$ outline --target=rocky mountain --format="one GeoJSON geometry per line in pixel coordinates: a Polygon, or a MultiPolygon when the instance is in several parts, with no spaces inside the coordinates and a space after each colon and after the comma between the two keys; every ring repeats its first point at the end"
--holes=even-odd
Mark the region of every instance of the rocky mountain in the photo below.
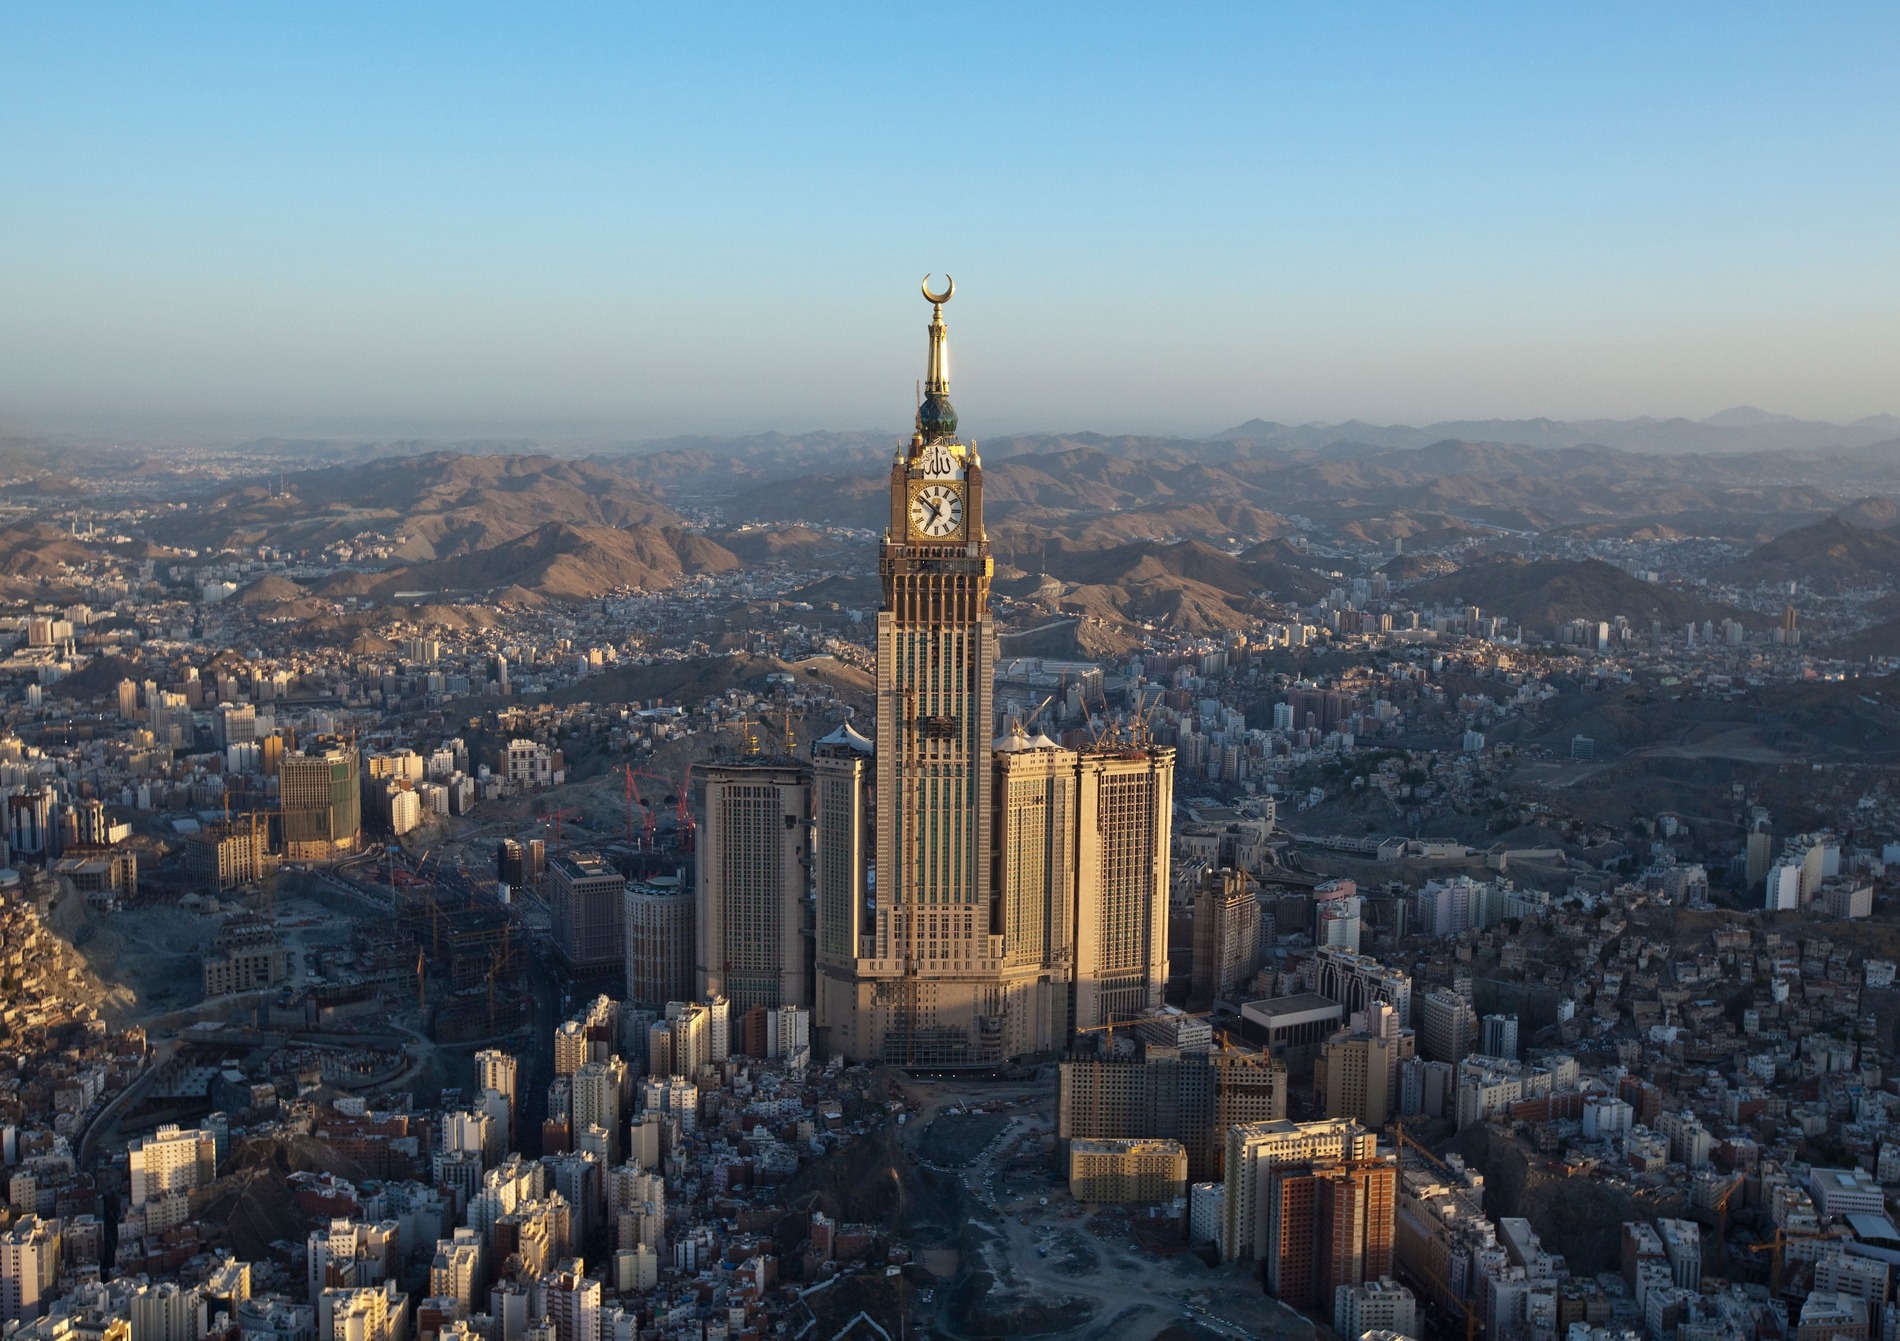
{"type": "Polygon", "coordinates": [[[798,524],[750,527],[716,532],[710,538],[747,564],[782,562],[798,567],[843,560],[856,551],[865,551],[860,562],[872,562],[866,546],[847,543],[834,535],[798,524]]]}
{"type": "Polygon", "coordinates": [[[1736,583],[1776,583],[1798,581],[1825,587],[1848,587],[1900,582],[1900,526],[1871,526],[1857,523],[1857,519],[1885,520],[1890,503],[1880,500],[1864,500],[1852,509],[1785,532],[1724,569],[1723,576],[1736,583]]]}
{"type": "Polygon", "coordinates": [[[1230,627],[1238,620],[1271,616],[1279,603],[1309,602],[1325,592],[1328,584],[1311,571],[1280,563],[1243,560],[1199,541],[1163,542],[1148,540],[1103,547],[1057,538],[1037,545],[1012,548],[1006,541],[998,551],[999,563],[1028,574],[1047,574],[1047,579],[1033,589],[1038,600],[1046,602],[1052,614],[1072,615],[1113,625],[1148,623],[1195,632],[1230,627]]]}
{"type": "MultiPolygon", "coordinates": [[[[1014,524],[1069,538],[1258,540],[1288,532],[1291,512],[1377,543],[1408,537],[1423,545],[1455,540],[1460,533],[1576,528],[1594,534],[1768,535],[1827,515],[1871,486],[1885,490],[1900,486],[1900,454],[1890,462],[1862,459],[1640,454],[1597,446],[1531,447],[1505,442],[1450,439],[1404,447],[1336,442],[1319,448],[1074,435],[1009,437],[985,444],[987,513],[992,529],[1014,524]]],[[[758,484],[741,471],[730,478],[718,505],[732,521],[793,521],[877,528],[886,516],[886,476],[879,461],[758,484]]]]}
{"type": "Polygon", "coordinates": [[[1402,425],[1379,426],[1353,421],[1332,425],[1284,425],[1256,419],[1214,435],[1219,440],[1314,449],[1342,442],[1389,449],[1421,446],[1444,439],[1483,440],[1546,449],[1593,446],[1667,455],[1832,450],[1865,448],[1900,436],[1900,418],[1882,413],[1845,426],[1772,414],[1749,407],[1736,407],[1698,421],[1680,417],[1619,420],[1557,421],[1551,419],[1442,421],[1418,427],[1402,425]]]}
{"type": "Polygon", "coordinates": [[[129,547],[78,538],[59,526],[41,521],[0,526],[0,596],[14,600],[74,599],[83,595],[90,580],[87,573],[99,566],[109,552],[122,557],[143,557],[148,547],[139,544],[129,547]]]}
{"type": "Polygon", "coordinates": [[[1530,562],[1507,557],[1494,559],[1413,584],[1405,592],[1413,601],[1451,606],[1474,605],[1542,634],[1573,619],[1610,621],[1621,614],[1644,632],[1652,619],[1674,629],[1688,622],[1735,617],[1746,623],[1759,621],[1727,607],[1716,605],[1670,587],[1644,582],[1601,560],[1545,560],[1530,562]]]}
{"type": "Polygon", "coordinates": [[[624,529],[552,521],[508,541],[450,559],[403,566],[376,573],[351,573],[326,581],[316,592],[325,597],[354,596],[387,599],[400,592],[483,595],[496,599],[523,601],[590,599],[627,588],[660,589],[673,585],[684,575],[728,572],[743,566],[737,557],[708,538],[674,527],[636,526],[624,529]]]}
{"type": "Polygon", "coordinates": [[[155,532],[198,548],[247,547],[264,543],[287,549],[317,547],[371,533],[403,537],[400,558],[418,562],[475,552],[527,535],[553,518],[592,527],[673,526],[683,521],[651,489],[611,466],[544,455],[469,456],[450,452],[433,452],[295,473],[242,485],[153,528],[155,532]]]}

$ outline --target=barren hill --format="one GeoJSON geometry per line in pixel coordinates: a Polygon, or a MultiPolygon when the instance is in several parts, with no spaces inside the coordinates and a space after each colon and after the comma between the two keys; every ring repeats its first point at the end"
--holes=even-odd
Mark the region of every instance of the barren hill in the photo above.
{"type": "Polygon", "coordinates": [[[270,605],[302,599],[306,594],[305,589],[295,582],[275,575],[268,575],[254,581],[238,592],[234,599],[241,606],[270,605]]]}
{"type": "Polygon", "coordinates": [[[1900,657],[1900,618],[1887,620],[1861,632],[1827,645],[1825,651],[1827,655],[1850,660],[1859,660],[1871,657],[1900,657]]]}
{"type": "Polygon", "coordinates": [[[615,590],[637,587],[651,590],[672,585],[684,575],[727,572],[742,566],[736,557],[712,541],[674,527],[637,526],[626,530],[551,521],[514,539],[458,558],[402,567],[375,574],[351,574],[328,581],[319,589],[322,594],[388,597],[400,591],[497,593],[512,588],[531,598],[565,600],[594,598],[615,590]]]}
{"type": "Polygon", "coordinates": [[[433,452],[308,471],[235,489],[156,528],[175,541],[203,547],[268,543],[285,548],[320,546],[368,532],[405,536],[404,556],[418,562],[468,553],[522,537],[556,517],[584,527],[675,526],[682,520],[647,487],[622,472],[600,464],[538,455],[467,455],[433,452]]]}
{"type": "Polygon", "coordinates": [[[849,553],[854,547],[829,534],[804,525],[791,524],[750,527],[715,533],[711,538],[731,553],[747,563],[783,562],[797,566],[838,559],[849,553]]]}
{"type": "Polygon", "coordinates": [[[828,685],[844,700],[868,715],[875,692],[875,680],[869,673],[828,656],[815,657],[800,663],[740,652],[729,655],[691,658],[617,667],[585,678],[552,694],[549,701],[562,704],[581,702],[644,702],[650,700],[672,703],[720,694],[728,689],[742,686],[763,692],[770,674],[790,674],[828,685]]]}
{"type": "Polygon", "coordinates": [[[1421,604],[1474,605],[1535,630],[1546,630],[1574,619],[1610,620],[1621,614],[1640,627],[1656,619],[1672,629],[1687,622],[1728,617],[1748,618],[1738,611],[1712,604],[1666,586],[1643,582],[1600,560],[1573,561],[1497,559],[1416,583],[1406,593],[1421,604]]]}
{"type": "MultiPolygon", "coordinates": [[[[1818,585],[1849,586],[1900,581],[1900,528],[1875,529],[1859,525],[1838,514],[1782,534],[1731,565],[1722,574],[1730,580],[1743,583],[1802,581],[1818,585]]],[[[1852,513],[1857,516],[1880,515],[1879,500],[1864,500],[1852,513]]]]}
{"type": "Polygon", "coordinates": [[[0,569],[10,576],[34,578],[56,578],[64,575],[68,567],[82,565],[95,561],[95,554],[60,527],[44,522],[0,528],[0,569]]]}
{"type": "Polygon", "coordinates": [[[999,561],[1030,573],[1048,573],[1064,584],[1053,603],[1057,613],[1098,619],[1114,627],[1146,622],[1192,631],[1231,627],[1235,621],[1262,617],[1272,612],[1270,601],[1307,601],[1324,592],[1327,586],[1310,571],[1279,563],[1247,561],[1197,541],[1166,543],[1150,540],[1100,547],[1058,537],[1043,539],[1008,527],[997,542],[999,561]]]}

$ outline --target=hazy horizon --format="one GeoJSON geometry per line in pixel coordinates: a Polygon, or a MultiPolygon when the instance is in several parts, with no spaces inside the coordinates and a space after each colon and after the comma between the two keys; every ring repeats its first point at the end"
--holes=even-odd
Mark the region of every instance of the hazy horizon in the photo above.
{"type": "MultiPolygon", "coordinates": [[[[63,414],[16,416],[0,423],[0,436],[103,440],[119,435],[130,441],[192,439],[215,445],[274,439],[344,442],[388,442],[600,444],[642,445],[699,437],[722,440],[779,435],[790,438],[830,435],[905,436],[910,426],[834,424],[646,427],[630,422],[547,419],[487,420],[244,415],[204,416],[152,413],[105,415],[63,414]]],[[[1730,410],[1754,411],[1757,407],[1737,406],[1702,417],[1684,415],[1556,420],[1549,416],[1460,416],[1424,422],[1377,422],[1358,415],[1342,420],[1295,421],[1263,414],[1215,427],[1176,424],[1096,425],[991,425],[982,434],[994,438],[1095,434],[1105,436],[1152,437],[1209,440],[1258,420],[1289,429],[1328,429],[1356,424],[1379,430],[1426,430],[1442,424],[1496,423],[1715,424],[1730,410]]],[[[1880,411],[1854,421],[1812,420],[1761,410],[1763,427],[1779,422],[1809,426],[1824,424],[1845,429],[1873,425],[1900,436],[1900,417],[1880,411]]]]}
{"type": "Polygon", "coordinates": [[[1900,12],[1885,8],[1530,11],[980,10],[912,17],[873,8],[744,14],[449,8],[201,11],[24,6],[0,13],[0,243],[14,261],[0,276],[0,430],[63,422],[307,424],[602,425],[630,439],[905,424],[923,357],[922,273],[954,273],[952,392],[972,432],[1215,432],[1258,415],[1289,423],[1704,417],[1739,404],[1844,424],[1891,410],[1900,291],[1890,222],[1900,201],[1900,119],[1887,88],[1900,12]]]}

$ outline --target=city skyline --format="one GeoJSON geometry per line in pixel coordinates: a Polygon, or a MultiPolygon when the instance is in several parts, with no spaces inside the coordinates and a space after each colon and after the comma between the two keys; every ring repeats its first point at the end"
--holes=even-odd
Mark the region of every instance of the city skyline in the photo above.
{"type": "Polygon", "coordinates": [[[926,267],[963,277],[968,385],[984,387],[985,431],[1214,431],[1257,415],[1289,422],[1707,415],[1741,403],[1840,423],[1887,411],[1897,304],[1885,219],[1893,212],[1894,115],[1880,75],[1897,20],[1881,9],[1647,11],[1632,7],[1581,15],[1345,13],[982,11],[912,21],[865,9],[736,23],[581,11],[552,22],[481,13],[329,11],[321,18],[16,8],[0,23],[1,143],[12,166],[0,242],[24,259],[0,283],[0,430],[31,431],[73,422],[234,423],[255,434],[312,424],[597,425],[629,437],[903,424],[915,370],[900,296],[926,267]]]}
{"type": "Polygon", "coordinates": [[[1007,1337],[1104,1341],[1900,1341],[1900,694],[1900,417],[1886,412],[1894,341],[1892,12],[1848,9],[962,9],[139,9],[0,9],[0,702],[0,1341],[733,1341],[1007,1337]]]}

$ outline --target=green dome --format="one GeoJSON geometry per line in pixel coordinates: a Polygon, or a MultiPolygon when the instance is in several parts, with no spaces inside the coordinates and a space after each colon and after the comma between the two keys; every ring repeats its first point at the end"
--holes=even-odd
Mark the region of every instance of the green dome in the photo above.
{"type": "Polygon", "coordinates": [[[920,431],[929,439],[954,436],[958,425],[957,415],[947,396],[939,393],[932,393],[926,397],[919,411],[918,423],[920,431]]]}

